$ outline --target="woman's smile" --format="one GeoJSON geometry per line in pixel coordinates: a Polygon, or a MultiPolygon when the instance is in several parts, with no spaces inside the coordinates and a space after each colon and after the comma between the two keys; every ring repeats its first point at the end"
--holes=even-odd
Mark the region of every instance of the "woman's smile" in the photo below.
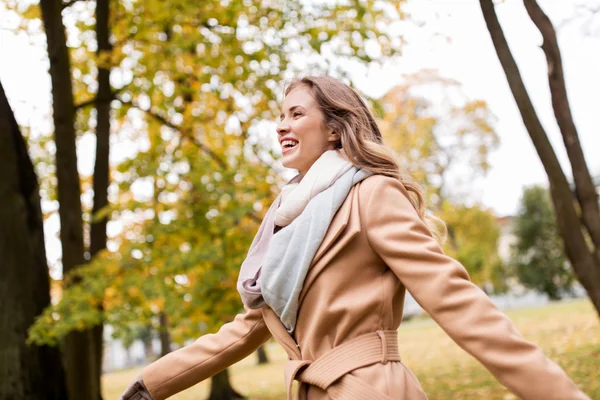
{"type": "Polygon", "coordinates": [[[281,141],[282,150],[282,154],[285,154],[297,148],[299,144],[299,141],[289,138],[284,138],[281,141]]]}

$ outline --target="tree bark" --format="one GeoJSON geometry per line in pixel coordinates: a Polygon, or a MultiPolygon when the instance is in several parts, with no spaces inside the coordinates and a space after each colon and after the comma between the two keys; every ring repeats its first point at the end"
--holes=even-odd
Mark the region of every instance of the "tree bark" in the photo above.
{"type": "Polygon", "coordinates": [[[142,340],[143,341],[145,358],[146,363],[153,362],[156,358],[153,348],[152,344],[153,336],[153,332],[152,325],[148,324],[145,328],[144,334],[142,340]]]}
{"type": "Polygon", "coordinates": [[[256,352],[257,354],[257,361],[258,365],[267,364],[268,364],[269,361],[268,358],[264,345],[258,348],[256,352]]]}
{"type": "Polygon", "coordinates": [[[244,399],[245,397],[235,391],[231,385],[229,378],[229,374],[227,369],[226,369],[214,375],[211,379],[211,391],[208,400],[225,400],[244,399]]]}
{"type": "Polygon", "coordinates": [[[590,250],[583,234],[582,227],[575,208],[574,201],[567,179],[561,167],[547,135],[540,122],[523,82],[516,63],[511,53],[496,15],[493,0],[480,0],[480,6],[497,54],[506,76],[524,123],[539,156],[550,182],[550,191],[560,234],[564,242],[566,254],[571,262],[576,276],[587,292],[600,317],[600,262],[590,250]]]}
{"type": "Polygon", "coordinates": [[[27,331],[34,320],[50,302],[50,284],[44,242],[43,225],[38,182],[23,139],[1,84],[0,85],[0,222],[0,253],[2,257],[0,270],[0,399],[48,400],[59,400],[67,398],[64,373],[59,349],[46,346],[26,345],[27,331]]]}
{"type": "MultiPolygon", "coordinates": [[[[85,263],[84,252],[82,210],[80,199],[81,191],[77,166],[74,101],[69,54],[66,42],[66,35],[61,12],[63,7],[61,0],[41,0],[40,4],[47,41],[52,87],[54,132],[56,151],[56,164],[57,188],[58,193],[63,275],[67,280],[70,272],[85,263]]],[[[67,335],[64,343],[67,375],[67,386],[70,400],[92,400],[99,391],[94,380],[94,372],[96,368],[95,355],[91,331],[72,331],[67,335]]]]}
{"type": "MultiPolygon", "coordinates": [[[[112,99],[112,95],[110,83],[110,69],[100,64],[98,68],[98,91],[95,102],[97,119],[96,130],[96,150],[93,180],[93,188],[94,194],[91,225],[90,230],[90,261],[99,252],[106,248],[107,236],[106,230],[108,217],[104,217],[98,220],[95,219],[96,213],[108,205],[109,167],[110,132],[110,106],[112,99]]],[[[97,52],[98,56],[111,51],[112,47],[109,41],[109,0],[96,0],[96,34],[98,47],[97,52]]],[[[100,386],[102,370],[103,348],[103,324],[101,323],[92,328],[96,367],[94,373],[94,380],[98,389],[97,398],[101,400],[100,386]]]]}
{"type": "Polygon", "coordinates": [[[542,48],[547,59],[549,84],[554,114],[562,136],[571,165],[577,198],[580,204],[583,222],[595,247],[596,256],[600,258],[600,209],[597,192],[593,180],[586,163],[576,127],[573,119],[566,89],[562,60],[555,30],[550,20],[535,0],[524,0],[525,7],[530,17],[542,35],[543,39],[542,48]]]}
{"type": "Polygon", "coordinates": [[[159,332],[161,347],[161,358],[171,352],[171,342],[170,335],[168,329],[167,317],[165,313],[161,312],[159,316],[159,320],[160,328],[159,332]]]}

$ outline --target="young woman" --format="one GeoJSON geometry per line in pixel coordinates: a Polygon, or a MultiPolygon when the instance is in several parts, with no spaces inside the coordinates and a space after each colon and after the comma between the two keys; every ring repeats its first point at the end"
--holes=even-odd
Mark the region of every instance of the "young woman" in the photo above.
{"type": "Polygon", "coordinates": [[[247,312],[239,315],[215,334],[207,335],[147,366],[123,395],[122,399],[164,399],[210,377],[247,356],[273,336],[290,356],[284,374],[290,400],[293,380],[300,382],[296,395],[301,399],[421,400],[427,398],[416,377],[402,362],[398,351],[396,331],[401,323],[405,291],[409,290],[416,300],[455,342],[477,359],[505,386],[520,398],[534,400],[588,399],[558,365],[547,359],[539,348],[522,337],[510,321],[470,279],[463,266],[443,253],[435,237],[435,220],[426,213],[422,193],[402,172],[393,154],[383,145],[381,134],[372,115],[358,94],[345,84],[328,77],[307,77],[293,82],[287,88],[277,132],[282,148],[284,166],[298,170],[299,174],[286,185],[267,213],[241,268],[238,289],[247,312]]]}

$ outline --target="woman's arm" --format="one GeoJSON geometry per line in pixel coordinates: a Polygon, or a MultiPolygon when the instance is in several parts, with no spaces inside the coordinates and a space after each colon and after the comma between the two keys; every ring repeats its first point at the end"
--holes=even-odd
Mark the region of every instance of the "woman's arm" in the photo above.
{"type": "Polygon", "coordinates": [[[543,400],[589,399],[576,386],[558,365],[547,359],[539,348],[522,337],[510,321],[469,278],[467,272],[459,262],[443,254],[440,247],[409,201],[407,191],[398,180],[386,177],[377,177],[371,184],[366,207],[361,207],[362,217],[366,222],[367,236],[372,247],[392,270],[421,306],[445,331],[456,343],[477,359],[505,386],[522,399],[543,400]]]}
{"type": "Polygon", "coordinates": [[[152,400],[162,400],[216,374],[250,354],[269,339],[271,335],[262,318],[261,311],[257,309],[239,315],[231,322],[222,326],[220,330],[215,334],[204,335],[191,344],[166,355],[144,368],[139,379],[134,382],[122,396],[121,400],[128,400],[147,399],[149,393],[152,400]]]}

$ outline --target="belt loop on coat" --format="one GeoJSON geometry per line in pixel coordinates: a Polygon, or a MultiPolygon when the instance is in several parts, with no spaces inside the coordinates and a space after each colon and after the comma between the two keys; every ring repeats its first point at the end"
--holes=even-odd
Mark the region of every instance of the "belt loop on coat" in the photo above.
{"type": "Polygon", "coordinates": [[[383,364],[387,364],[388,358],[388,354],[387,343],[385,335],[383,331],[378,329],[377,333],[381,339],[382,345],[382,359],[381,363],[383,364]]]}

